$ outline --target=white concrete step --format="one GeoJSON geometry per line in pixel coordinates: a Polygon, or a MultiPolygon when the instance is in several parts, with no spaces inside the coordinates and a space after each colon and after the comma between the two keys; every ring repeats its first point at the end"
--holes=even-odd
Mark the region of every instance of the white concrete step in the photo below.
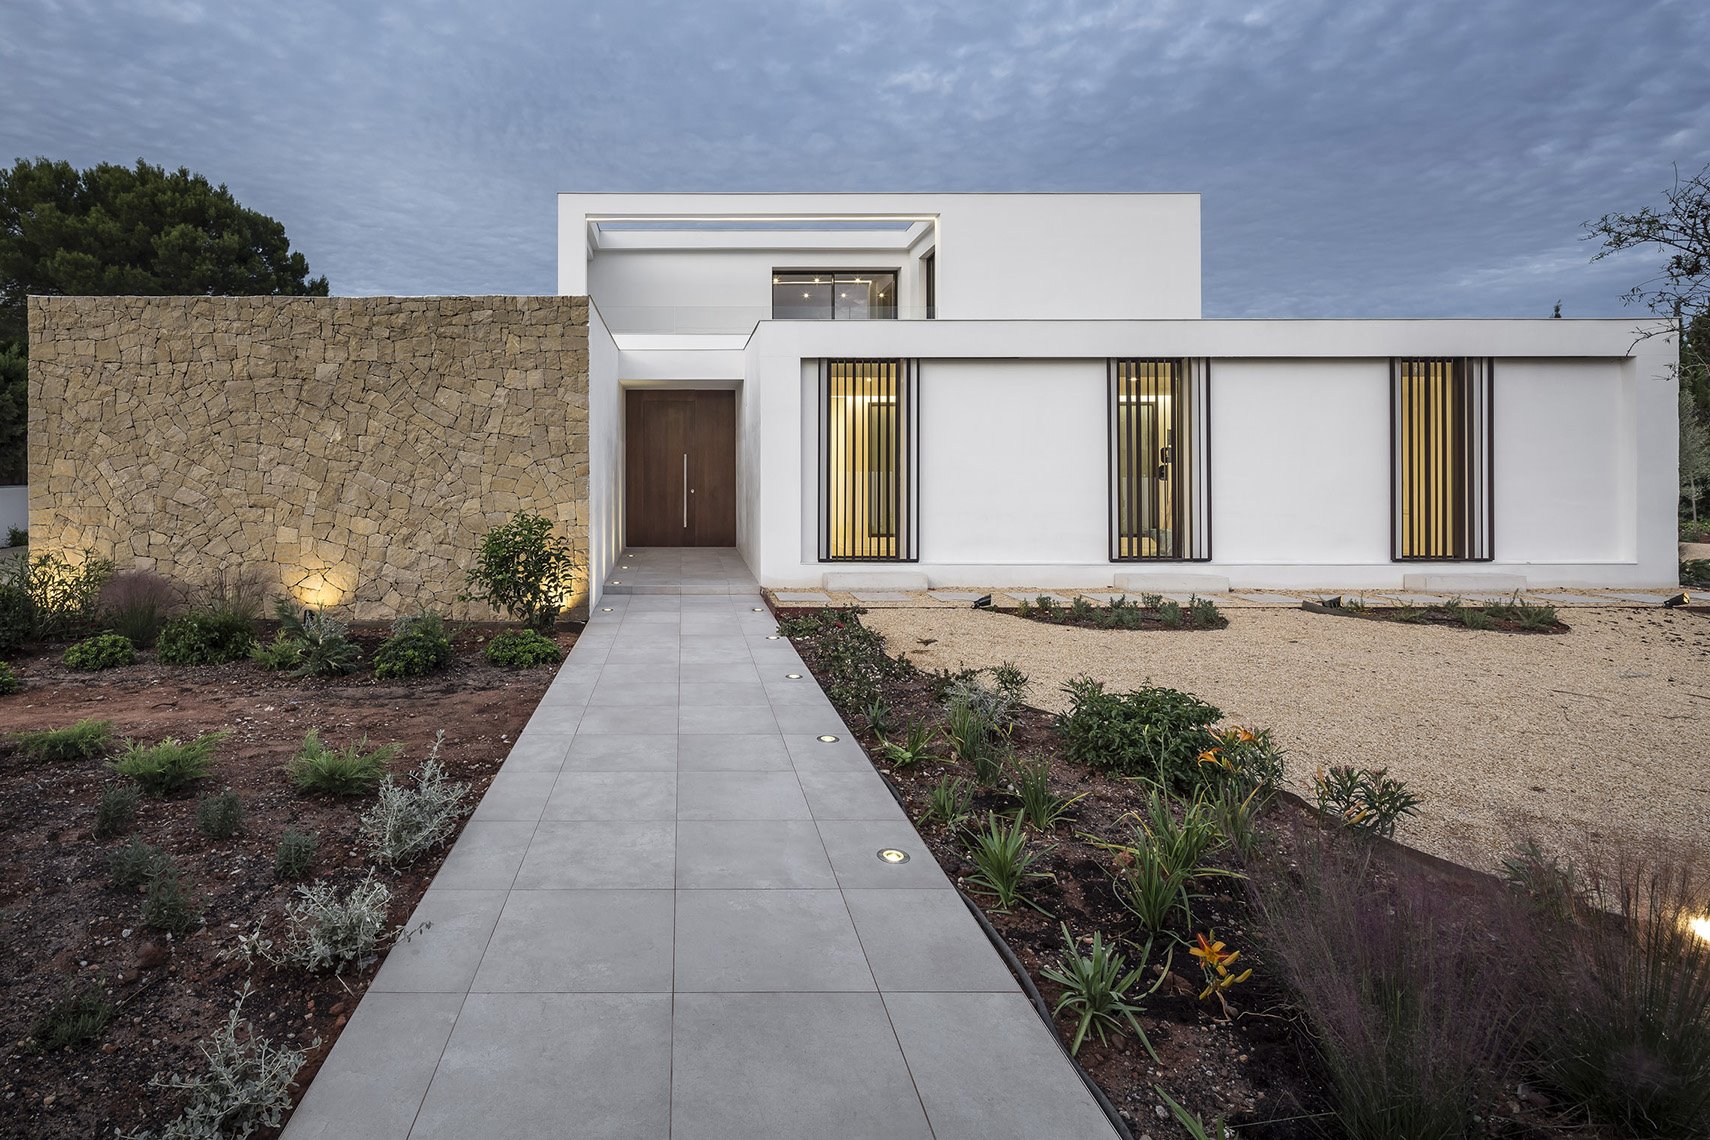
{"type": "Polygon", "coordinates": [[[1202,594],[1225,593],[1230,590],[1230,581],[1226,576],[1203,573],[1150,571],[1115,574],[1113,584],[1117,589],[1137,593],[1173,593],[1188,592],[1202,594]]]}

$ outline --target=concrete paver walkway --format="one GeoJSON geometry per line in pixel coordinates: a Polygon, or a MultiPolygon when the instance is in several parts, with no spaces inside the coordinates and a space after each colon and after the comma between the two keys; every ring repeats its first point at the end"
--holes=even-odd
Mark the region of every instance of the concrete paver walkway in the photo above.
{"type": "Polygon", "coordinates": [[[286,1138],[761,1138],[1109,1139],[1114,1132],[787,639],[781,638],[734,552],[639,551],[629,573],[656,561],[676,568],[645,575],[654,593],[605,596],[415,913],[433,927],[393,950],[286,1128],[286,1138]],[[910,854],[902,865],[879,859],[885,847],[910,854]],[[692,585],[670,594],[673,573],[692,585]]]}

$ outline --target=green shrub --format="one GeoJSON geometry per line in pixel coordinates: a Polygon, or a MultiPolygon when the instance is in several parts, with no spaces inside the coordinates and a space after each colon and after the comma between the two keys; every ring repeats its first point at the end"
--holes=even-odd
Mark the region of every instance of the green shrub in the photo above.
{"type": "Polygon", "coordinates": [[[17,747],[32,759],[43,762],[68,762],[95,758],[105,752],[112,740],[112,725],[109,721],[85,719],[65,728],[26,731],[14,734],[12,740],[17,747]]]}
{"type": "Polygon", "coordinates": [[[1031,849],[1019,812],[1008,828],[999,823],[995,813],[988,813],[988,821],[984,827],[969,834],[966,839],[967,855],[976,868],[968,879],[971,889],[991,896],[998,910],[1010,910],[1016,903],[1026,901],[1026,886],[1032,880],[1051,877],[1046,873],[1032,870],[1042,853],[1031,849]]]}
{"type": "Polygon", "coordinates": [[[239,940],[240,952],[252,962],[257,956],[277,965],[298,965],[316,972],[340,973],[348,966],[365,964],[373,959],[388,935],[387,912],[392,892],[370,872],[342,896],[332,882],[320,881],[297,888],[298,900],[285,907],[286,933],[282,942],[264,936],[259,928],[239,940]]]}
{"type": "Polygon", "coordinates": [[[41,1052],[53,1052],[61,1049],[78,1047],[96,1040],[103,1034],[115,1011],[113,1006],[96,986],[86,983],[70,989],[50,1006],[34,1023],[30,1035],[33,1048],[41,1052]]]}
{"type": "Polygon", "coordinates": [[[557,663],[562,656],[557,646],[551,639],[532,629],[501,633],[488,642],[483,651],[488,660],[497,665],[513,668],[528,668],[557,663]]]}
{"type": "Polygon", "coordinates": [[[477,554],[476,564],[467,574],[468,591],[461,600],[484,601],[534,629],[550,629],[574,586],[575,576],[582,566],[569,539],[554,534],[551,519],[519,509],[509,522],[488,531],[477,554]]]}
{"type": "Polygon", "coordinates": [[[275,857],[275,871],[278,878],[293,880],[304,878],[312,867],[318,844],[318,834],[289,828],[283,834],[276,848],[275,857]]]}
{"type": "Polygon", "coordinates": [[[140,791],[133,785],[118,785],[105,788],[98,802],[93,832],[94,838],[103,840],[115,838],[128,832],[133,824],[140,799],[140,791]]]}
{"type": "Polygon", "coordinates": [[[974,787],[971,781],[964,777],[944,776],[930,790],[928,803],[921,816],[922,821],[938,820],[953,828],[958,826],[972,815],[974,787]]]}
{"type": "MultiPolygon", "coordinates": [[[[159,1132],[124,1133],[120,1140],[243,1140],[264,1129],[277,1129],[292,1103],[291,1088],[308,1055],[304,1050],[277,1046],[241,1019],[241,1009],[251,992],[247,984],[220,1030],[197,1046],[206,1063],[205,1071],[187,1076],[158,1073],[148,1082],[148,1088],[171,1094],[187,1093],[183,1112],[159,1132]],[[247,1025],[240,1039],[239,1025],[247,1025]]],[[[320,1044],[318,1037],[308,1045],[312,1049],[320,1044]]]]}
{"type": "Polygon", "coordinates": [[[69,668],[88,671],[97,671],[134,664],[136,660],[135,648],[129,638],[113,633],[102,633],[89,638],[70,646],[63,655],[63,662],[69,668]]]}
{"type": "Polygon", "coordinates": [[[1033,826],[1041,830],[1050,830],[1065,816],[1073,805],[1090,793],[1084,793],[1071,797],[1064,797],[1053,790],[1050,783],[1051,766],[1048,760],[1040,760],[1030,764],[1018,766],[1016,773],[1015,789],[1021,803],[1021,815],[1033,826]]]}
{"type": "Polygon", "coordinates": [[[1488,602],[1483,608],[1485,613],[1495,619],[1512,622],[1527,630],[1543,630],[1553,628],[1559,624],[1557,612],[1553,605],[1528,603],[1516,592],[1507,602],[1488,602]]]}
{"type": "Polygon", "coordinates": [[[372,791],[386,773],[387,766],[401,751],[401,745],[389,744],[369,751],[366,738],[341,750],[332,750],[322,743],[314,730],[309,730],[297,754],[286,765],[287,776],[299,790],[346,796],[362,795],[372,791]]]}
{"type": "Polygon", "coordinates": [[[1213,600],[1192,596],[1189,603],[1188,614],[1190,623],[1194,628],[1207,629],[1219,629],[1227,627],[1228,621],[1213,600]]]}
{"type": "Polygon", "coordinates": [[[1264,728],[1255,732],[1239,726],[1211,733],[1215,743],[1196,758],[1195,783],[1201,787],[1221,790],[1231,786],[1244,796],[1249,792],[1259,792],[1262,799],[1268,800],[1280,786],[1285,767],[1284,751],[1276,746],[1272,733],[1264,728]]]}
{"type": "Polygon", "coordinates": [[[1172,799],[1155,789],[1150,793],[1147,811],[1128,816],[1131,833],[1127,844],[1106,844],[1117,852],[1113,887],[1119,901],[1133,914],[1141,928],[1151,934],[1162,933],[1177,924],[1191,924],[1195,885],[1202,879],[1229,873],[1207,865],[1204,858],[1223,841],[1211,804],[1198,798],[1181,805],[1178,820],[1172,799]]]}
{"type": "Polygon", "coordinates": [[[15,694],[24,687],[12,667],[4,661],[0,661],[0,696],[15,694]]]}
{"type": "Polygon", "coordinates": [[[99,597],[98,608],[102,623],[111,631],[126,637],[138,648],[149,648],[155,644],[170,611],[179,599],[178,591],[170,581],[155,573],[143,570],[127,570],[116,573],[104,584],[99,597]]]}
{"type": "Polygon", "coordinates": [[[1417,815],[1421,800],[1400,781],[1389,776],[1386,768],[1368,769],[1350,766],[1334,766],[1316,773],[1314,784],[1316,805],[1319,811],[1355,830],[1387,838],[1392,838],[1400,819],[1417,815]]]}
{"type": "Polygon", "coordinates": [[[386,679],[425,675],[446,669],[454,659],[452,643],[446,631],[443,619],[436,613],[424,612],[416,616],[398,619],[391,637],[376,650],[374,674],[377,678],[386,679]]]}
{"type": "Polygon", "coordinates": [[[140,921],[147,928],[176,935],[188,934],[202,925],[203,903],[196,891],[194,883],[170,862],[163,862],[155,868],[148,880],[140,921]]]}
{"type": "Polygon", "coordinates": [[[888,739],[883,742],[882,758],[887,763],[899,770],[913,767],[923,761],[936,758],[934,748],[937,733],[928,725],[920,722],[909,721],[903,743],[888,739]]]}
{"type": "Polygon", "coordinates": [[[170,860],[164,851],[133,836],[127,843],[109,852],[107,861],[110,884],[116,888],[127,890],[133,890],[147,883],[161,867],[169,865],[170,860]]]}
{"type": "Polygon", "coordinates": [[[860,610],[852,608],[824,608],[798,617],[779,620],[778,633],[793,640],[806,640],[812,645],[822,685],[828,697],[841,711],[848,713],[867,707],[879,695],[882,683],[912,676],[916,669],[905,660],[888,656],[882,637],[860,623],[860,610]]]}
{"type": "Polygon", "coordinates": [[[228,839],[239,831],[243,816],[242,802],[236,792],[228,788],[219,793],[200,797],[196,805],[195,820],[198,830],[209,838],[219,840],[228,839]]]}
{"type": "Polygon", "coordinates": [[[158,656],[163,663],[174,665],[197,665],[220,664],[243,659],[249,655],[256,642],[252,620],[237,612],[201,610],[167,621],[161,630],[157,642],[158,656]]]}
{"type": "Polygon", "coordinates": [[[272,646],[259,652],[252,648],[249,655],[267,668],[287,669],[293,677],[325,677],[345,675],[354,671],[360,655],[356,645],[348,638],[348,625],[319,612],[305,611],[300,618],[293,606],[284,599],[277,599],[275,609],[280,628],[272,646]]]}
{"type": "Polygon", "coordinates": [[[271,642],[258,642],[252,646],[249,652],[250,659],[265,670],[276,672],[296,670],[302,660],[303,643],[280,629],[271,642]]]}
{"type": "Polygon", "coordinates": [[[14,526],[8,526],[6,546],[12,548],[28,546],[28,529],[14,526]]]}
{"type": "Polygon", "coordinates": [[[1165,975],[1161,973],[1150,988],[1140,989],[1146,954],[1143,950],[1139,965],[1125,973],[1126,957],[1103,939],[1102,932],[1094,931],[1088,953],[1082,954],[1066,924],[1062,924],[1063,951],[1059,967],[1041,969],[1041,975],[1062,987],[1063,994],[1052,1013],[1060,1014],[1067,1008],[1078,1020],[1069,1053],[1076,1055],[1090,1030],[1104,1043],[1108,1032],[1132,1031],[1156,1062],[1158,1057],[1136,1017],[1144,1008],[1128,996],[1139,988],[1139,997],[1149,996],[1162,984],[1165,975]]]}
{"type": "Polygon", "coordinates": [[[0,572],[0,652],[14,649],[27,642],[54,639],[89,627],[94,623],[100,589],[113,572],[113,564],[86,551],[81,562],[75,563],[55,553],[15,559],[0,572]]]}
{"type": "Polygon", "coordinates": [[[1217,744],[1210,727],[1223,715],[1219,709],[1186,693],[1165,687],[1147,686],[1121,695],[1106,693],[1103,683],[1083,676],[1066,682],[1061,689],[1070,699],[1070,708],[1057,716],[1057,730],[1063,738],[1069,759],[1122,774],[1150,776],[1170,788],[1192,787],[1198,780],[1198,755],[1217,744]]]}
{"type": "Polygon", "coordinates": [[[155,796],[168,795],[208,775],[214,749],[228,737],[227,731],[205,733],[189,743],[170,737],[148,747],[129,739],[125,743],[125,750],[111,764],[115,771],[134,780],[145,792],[155,796]]]}
{"type": "Polygon", "coordinates": [[[1710,559],[1690,559],[1681,561],[1679,565],[1680,582],[1682,586],[1691,588],[1710,589],[1710,559]]]}
{"type": "Polygon", "coordinates": [[[377,803],[360,819],[362,833],[378,859],[395,866],[406,865],[451,835],[461,814],[469,785],[448,779],[438,755],[445,734],[441,730],[426,761],[411,774],[412,782],[402,783],[389,774],[379,783],[377,803]]]}

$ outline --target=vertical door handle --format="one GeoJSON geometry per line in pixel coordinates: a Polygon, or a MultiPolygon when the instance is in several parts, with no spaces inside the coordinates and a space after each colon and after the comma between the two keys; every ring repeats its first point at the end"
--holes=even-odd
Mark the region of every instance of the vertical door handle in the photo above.
{"type": "Polygon", "coordinates": [[[687,524],[688,473],[688,453],[683,453],[683,469],[682,525],[686,530],[687,524]]]}

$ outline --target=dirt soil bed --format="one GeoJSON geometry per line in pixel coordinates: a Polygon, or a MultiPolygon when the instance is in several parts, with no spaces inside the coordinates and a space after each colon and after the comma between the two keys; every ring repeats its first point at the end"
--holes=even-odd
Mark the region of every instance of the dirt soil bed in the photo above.
{"type": "Polygon", "coordinates": [[[1222,708],[1229,722],[1270,728],[1289,755],[1289,786],[1306,795],[1316,767],[1346,764],[1388,768],[1424,798],[1422,814],[1401,832],[1403,842],[1456,862],[1488,871],[1523,834],[1567,848],[1580,836],[1654,835],[1700,840],[1710,791],[1710,624],[1697,614],[1659,609],[1575,609],[1571,634],[1552,637],[1519,637],[1386,622],[1330,620],[1301,610],[1230,609],[1230,628],[1182,638],[1048,626],[970,610],[874,609],[863,620],[921,668],[986,667],[1012,660],[1033,678],[1033,701],[1052,712],[1065,706],[1060,683],[1087,673],[1118,689],[1151,682],[1186,690],[1222,708]]]}
{"type": "MultiPolygon", "coordinates": [[[[280,768],[312,727],[335,747],[366,736],[375,744],[398,741],[405,747],[392,769],[405,772],[424,759],[438,731],[446,732],[441,755],[453,777],[471,783],[476,802],[551,680],[552,670],[505,670],[486,664],[478,649],[500,627],[475,627],[457,636],[455,665],[445,673],[403,681],[377,681],[367,672],[331,681],[293,680],[246,663],[195,668],[159,666],[148,652],[137,665],[96,674],[70,672],[58,663],[61,648],[12,660],[27,688],[0,701],[0,736],[92,718],[112,721],[116,738],[187,738],[220,728],[231,730],[203,791],[232,787],[244,802],[244,827],[232,840],[209,840],[194,825],[195,794],[141,802],[134,834],[166,850],[193,880],[206,905],[204,927],[179,940],[147,931],[138,922],[142,897],[107,885],[107,852],[125,841],[93,839],[94,806],[104,788],[119,783],[100,760],[43,766],[0,744],[0,806],[7,856],[0,868],[0,942],[5,1070],[0,1076],[0,1137],[108,1137],[117,1129],[160,1126],[177,1113],[175,1099],[143,1089],[152,1073],[200,1069],[195,1043],[219,1026],[246,977],[256,988],[244,1011],[255,1028],[277,1042],[313,1048],[295,1089],[300,1096],[378,968],[378,961],[336,977],[221,959],[220,951],[266,916],[274,932],[297,884],[277,879],[274,848],[286,827],[320,834],[313,876],[347,886],[363,877],[366,852],[357,845],[357,819],[373,798],[338,800],[295,792],[280,768]],[[100,1040],[79,1049],[43,1054],[26,1045],[34,1021],[72,982],[94,982],[118,1010],[100,1040]]],[[[380,875],[393,893],[390,919],[404,923],[443,859],[444,847],[402,872],[380,875]]],[[[388,630],[358,628],[352,632],[368,661],[388,630]]],[[[557,641],[567,651],[575,636],[564,632],[557,641]]]]}
{"type": "MultiPolygon", "coordinates": [[[[1107,1045],[1090,1036],[1077,1058],[1124,1116],[1135,1137],[1180,1135],[1153,1086],[1159,1086],[1207,1123],[1219,1117],[1253,1140],[1294,1140],[1326,1135],[1329,1095],[1303,1030],[1286,1000],[1278,974],[1254,932],[1249,890],[1239,878],[1212,878],[1200,884],[1206,895],[1193,903],[1194,932],[1215,932],[1255,973],[1229,995],[1235,1016],[1222,1018],[1215,1003],[1199,1001],[1202,971],[1185,944],[1158,939],[1145,984],[1164,976],[1139,1019],[1160,1060],[1155,1063],[1136,1039],[1113,1036],[1107,1045]]],[[[1126,816],[1145,807],[1148,784],[1116,777],[1062,758],[1051,714],[1025,708],[1011,735],[1020,762],[1049,761],[1053,789],[1063,796],[1084,795],[1061,824],[1031,842],[1044,853],[1036,867],[1051,874],[1032,888],[1030,905],[1000,912],[972,886],[963,838],[943,823],[921,821],[933,785],[946,776],[974,777],[970,767],[941,758],[898,770],[878,762],[941,865],[982,907],[1039,987],[1052,1008],[1062,992],[1040,972],[1061,962],[1063,922],[1084,943],[1095,930],[1122,941],[1135,966],[1134,922],[1111,888],[1113,853],[1093,839],[1119,840],[1127,834],[1126,816]]],[[[1498,889],[1493,879],[1391,843],[1378,844],[1381,873],[1423,876],[1435,893],[1472,902],[1498,889]]],[[[1291,866],[1294,846],[1318,827],[1315,815],[1285,795],[1271,809],[1266,860],[1271,866],[1291,866]]],[[[883,697],[896,724],[942,722],[929,678],[918,675],[883,684],[883,697]]],[[[1559,1136],[1532,1106],[1504,1103],[1490,1106],[1493,1135],[1534,1138],[1559,1136]]],[[[1015,813],[1017,798],[1001,791],[981,790],[974,799],[975,815],[1015,813]]],[[[871,757],[882,755],[882,741],[860,713],[844,714],[871,757]]],[[[793,642],[817,675],[824,676],[811,638],[793,642]]],[[[1065,1015],[1055,1022],[1065,1044],[1073,1038],[1074,1020],[1065,1015]]],[[[875,626],[906,611],[869,612],[862,620],[875,626]]],[[[1146,641],[1204,643],[1202,638],[1141,638],[1146,641]]],[[[949,615],[989,624],[988,614],[949,615]]]]}
{"type": "Polygon", "coordinates": [[[1432,625],[1471,632],[1492,632],[1553,635],[1568,633],[1571,627],[1558,619],[1547,624],[1528,625],[1510,618],[1492,616],[1484,607],[1457,608],[1446,605],[1408,606],[1381,606],[1318,605],[1307,611],[1324,616],[1346,617],[1405,624],[1432,625]],[[1469,626],[1463,614],[1468,610],[1477,616],[1472,620],[1487,622],[1486,626],[1469,626]]]}

